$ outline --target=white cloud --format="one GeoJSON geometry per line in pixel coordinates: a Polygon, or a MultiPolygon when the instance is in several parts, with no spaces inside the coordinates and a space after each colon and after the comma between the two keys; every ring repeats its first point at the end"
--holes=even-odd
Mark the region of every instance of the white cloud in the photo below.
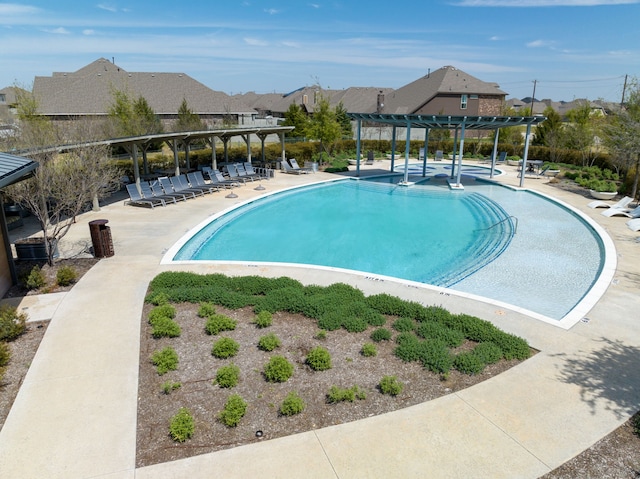
{"type": "Polygon", "coordinates": [[[607,6],[614,5],[635,4],[640,3],[640,0],[461,0],[453,5],[467,7],[551,7],[566,6],[570,7],[593,6],[607,6]]]}
{"type": "Polygon", "coordinates": [[[530,48],[553,47],[554,43],[555,42],[544,40],[535,40],[531,42],[529,42],[525,45],[530,48]]]}
{"type": "Polygon", "coordinates": [[[99,4],[98,3],[97,8],[111,12],[115,13],[116,12],[118,11],[117,7],[114,6],[110,4],[99,4]]]}
{"type": "Polygon", "coordinates": [[[82,31],[83,35],[94,35],[95,33],[95,31],[91,29],[86,29],[82,31]]]}
{"type": "Polygon", "coordinates": [[[47,32],[45,33],[50,33],[63,35],[67,35],[71,33],[70,31],[63,27],[57,27],[59,28],[51,29],[44,29],[43,31],[47,32]]]}
{"type": "Polygon", "coordinates": [[[268,43],[262,40],[257,39],[253,38],[246,37],[243,39],[246,44],[253,46],[259,46],[261,47],[268,46],[268,43]]]}
{"type": "Polygon", "coordinates": [[[272,8],[268,9],[263,10],[270,15],[274,15],[279,13],[279,10],[272,8]]]}
{"type": "Polygon", "coordinates": [[[497,41],[501,39],[501,38],[497,36],[493,36],[488,39],[491,41],[497,41]]]}
{"type": "Polygon", "coordinates": [[[35,14],[41,11],[39,8],[33,6],[16,4],[10,3],[0,3],[0,15],[5,16],[12,16],[30,14],[35,14]]]}
{"type": "Polygon", "coordinates": [[[311,8],[318,9],[320,8],[320,5],[319,4],[311,3],[309,5],[311,8]]]}

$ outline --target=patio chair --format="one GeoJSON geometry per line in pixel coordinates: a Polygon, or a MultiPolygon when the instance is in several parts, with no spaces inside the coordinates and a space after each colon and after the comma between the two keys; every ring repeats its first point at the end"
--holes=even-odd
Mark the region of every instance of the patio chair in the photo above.
{"type": "Polygon", "coordinates": [[[129,195],[129,199],[124,202],[125,205],[141,206],[153,208],[156,206],[167,206],[164,200],[160,198],[144,198],[140,193],[135,183],[130,183],[125,185],[129,195]]]}
{"type": "Polygon", "coordinates": [[[443,159],[443,150],[437,150],[435,154],[434,161],[442,161],[443,159]]]}
{"type": "Polygon", "coordinates": [[[640,218],[635,218],[627,221],[626,224],[628,228],[634,231],[640,231],[640,218]]]}
{"type": "Polygon", "coordinates": [[[640,206],[638,206],[634,209],[626,208],[610,208],[602,212],[601,214],[608,217],[617,216],[625,216],[631,218],[640,218],[640,206]]]}
{"type": "Polygon", "coordinates": [[[160,188],[160,190],[152,188],[152,184],[148,182],[144,182],[140,181],[140,190],[142,194],[145,199],[154,198],[162,199],[165,203],[177,203],[178,199],[179,200],[187,199],[183,197],[177,198],[174,196],[165,195],[160,188]]]}
{"type": "Polygon", "coordinates": [[[197,196],[204,196],[205,190],[201,188],[194,187],[189,184],[187,178],[185,174],[180,174],[182,175],[174,176],[169,178],[175,192],[182,193],[193,193],[194,197],[197,196]]]}
{"type": "Polygon", "coordinates": [[[163,190],[165,195],[180,197],[185,201],[190,198],[195,198],[196,194],[191,191],[176,191],[168,176],[162,176],[157,180],[163,190]]]}
{"type": "Polygon", "coordinates": [[[215,191],[219,191],[221,188],[212,184],[207,184],[202,174],[199,170],[195,172],[189,173],[188,172],[187,177],[191,185],[194,187],[202,188],[205,192],[209,193],[213,193],[215,191]]]}
{"type": "Polygon", "coordinates": [[[249,180],[253,182],[253,178],[250,178],[245,176],[241,176],[238,171],[238,170],[235,165],[236,164],[229,164],[225,167],[230,179],[234,181],[245,183],[249,180]]]}
{"type": "Polygon", "coordinates": [[[307,171],[305,171],[297,169],[292,168],[289,164],[285,158],[281,162],[281,166],[285,173],[292,174],[301,174],[310,173],[307,171]]]}
{"type": "Polygon", "coordinates": [[[212,183],[218,186],[226,188],[231,188],[240,186],[243,182],[225,178],[219,170],[215,169],[216,170],[212,170],[212,175],[211,179],[212,183]]]}
{"type": "Polygon", "coordinates": [[[245,178],[254,181],[261,178],[256,174],[249,174],[246,170],[243,163],[237,163],[233,165],[240,178],[245,178]]]}
{"type": "Polygon", "coordinates": [[[251,175],[259,179],[269,179],[269,177],[265,169],[264,173],[260,171],[256,171],[250,162],[246,162],[242,165],[247,173],[247,174],[251,175]]]}
{"type": "MultiPolygon", "coordinates": [[[[294,170],[297,170],[309,173],[313,172],[313,168],[304,167],[300,167],[297,162],[296,158],[292,158],[288,160],[294,170]]],[[[373,161],[369,164],[373,164],[373,161]]],[[[370,163],[365,163],[368,164],[370,163]]]]}
{"type": "Polygon", "coordinates": [[[599,200],[592,201],[586,205],[591,208],[620,208],[625,209],[633,200],[633,198],[626,196],[614,204],[612,204],[605,202],[607,201],[599,200]]]}

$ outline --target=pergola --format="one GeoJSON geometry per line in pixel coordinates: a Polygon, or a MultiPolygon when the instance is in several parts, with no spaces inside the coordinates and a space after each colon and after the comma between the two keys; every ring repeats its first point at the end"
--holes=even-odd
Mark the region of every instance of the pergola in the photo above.
{"type": "Polygon", "coordinates": [[[279,135],[282,147],[282,158],[286,158],[284,135],[295,128],[292,126],[276,126],[272,127],[253,127],[220,129],[154,134],[136,136],[57,146],[53,147],[27,151],[20,154],[32,154],[54,152],[60,153],[90,146],[108,145],[113,147],[118,146],[125,148],[132,158],[135,183],[139,185],[140,181],[139,164],[139,152],[142,152],[143,162],[143,174],[149,174],[146,152],[153,143],[166,142],[171,144],[174,154],[175,175],[180,175],[178,156],[178,144],[182,143],[185,147],[186,167],[190,169],[189,156],[189,146],[192,142],[205,139],[212,145],[212,167],[217,169],[217,163],[215,143],[217,138],[222,140],[224,147],[224,161],[228,161],[228,141],[235,136],[240,136],[246,144],[247,150],[247,161],[251,161],[251,135],[257,136],[261,142],[262,162],[265,158],[265,140],[270,135],[279,135]]]}
{"type": "Polygon", "coordinates": [[[520,186],[523,186],[527,164],[531,127],[544,121],[547,117],[533,116],[464,116],[442,115],[398,114],[364,113],[348,113],[349,117],[357,122],[356,167],[356,176],[360,175],[361,145],[361,135],[362,121],[388,125],[393,127],[392,134],[392,147],[391,172],[394,168],[395,156],[396,131],[398,127],[406,128],[405,165],[404,180],[401,184],[408,185],[408,167],[411,132],[412,127],[425,129],[423,169],[423,176],[426,176],[427,149],[429,133],[431,129],[441,129],[454,130],[454,146],[450,187],[456,189],[463,188],[461,182],[462,161],[464,149],[465,130],[497,130],[494,140],[494,145],[491,160],[491,178],[494,172],[500,128],[516,126],[526,126],[524,154],[521,173],[520,186]],[[458,134],[460,138],[458,149],[458,134]],[[456,172],[456,158],[458,163],[456,172]]]}

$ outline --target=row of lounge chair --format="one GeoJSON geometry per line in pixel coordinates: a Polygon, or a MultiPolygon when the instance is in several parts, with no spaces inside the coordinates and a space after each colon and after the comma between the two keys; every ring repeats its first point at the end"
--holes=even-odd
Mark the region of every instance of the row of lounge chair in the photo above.
{"type": "Polygon", "coordinates": [[[313,168],[304,167],[300,167],[297,162],[295,158],[290,159],[285,159],[281,161],[281,165],[282,169],[285,173],[292,174],[306,174],[314,172],[313,168]]]}
{"type": "Polygon", "coordinates": [[[259,172],[254,170],[251,164],[231,164],[226,166],[228,177],[224,176],[219,170],[205,167],[201,171],[197,171],[172,177],[161,177],[156,180],[140,182],[139,187],[134,183],[126,184],[129,197],[125,204],[152,208],[191,199],[225,189],[237,187],[249,181],[255,181],[269,178],[269,171],[259,172]]]}
{"type": "Polygon", "coordinates": [[[625,196],[613,205],[601,200],[591,201],[587,206],[591,208],[606,208],[601,214],[608,217],[619,216],[630,218],[625,224],[633,231],[640,231],[640,204],[634,208],[630,208],[629,206],[633,200],[633,197],[625,196]]]}

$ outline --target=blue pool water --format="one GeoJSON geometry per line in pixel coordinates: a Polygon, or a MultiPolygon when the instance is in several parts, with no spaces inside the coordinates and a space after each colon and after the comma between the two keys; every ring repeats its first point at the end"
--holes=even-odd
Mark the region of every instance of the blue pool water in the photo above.
{"type": "Polygon", "coordinates": [[[375,181],[342,180],[279,193],[251,202],[216,219],[186,242],[173,259],[295,263],[344,268],[446,287],[515,305],[554,319],[560,319],[579,302],[596,280],[602,266],[603,252],[599,239],[587,224],[570,211],[534,193],[512,190],[492,184],[471,181],[464,191],[453,191],[435,178],[411,187],[396,186],[386,178],[375,181]]]}

